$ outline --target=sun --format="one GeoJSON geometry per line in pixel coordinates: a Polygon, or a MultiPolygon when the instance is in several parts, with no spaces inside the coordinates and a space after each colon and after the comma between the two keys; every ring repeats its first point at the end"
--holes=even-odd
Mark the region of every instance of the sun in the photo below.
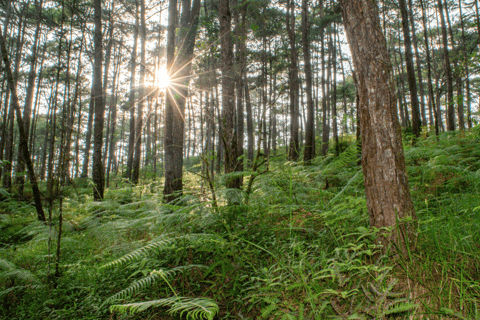
{"type": "Polygon", "coordinates": [[[170,81],[167,70],[165,66],[164,66],[157,68],[155,78],[156,78],[155,85],[160,88],[166,88],[170,83],[170,81]]]}

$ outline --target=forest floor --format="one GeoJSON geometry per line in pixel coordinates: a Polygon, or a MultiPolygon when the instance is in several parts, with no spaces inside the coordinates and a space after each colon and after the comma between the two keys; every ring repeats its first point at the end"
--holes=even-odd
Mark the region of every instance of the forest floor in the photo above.
{"type": "Polygon", "coordinates": [[[186,193],[176,204],[162,204],[162,181],[149,181],[134,187],[119,178],[111,182],[103,202],[93,202],[90,182],[79,179],[63,190],[61,243],[58,247],[60,201],[55,201],[50,213],[52,223],[48,226],[37,222],[33,207],[2,190],[0,206],[0,319],[346,319],[480,319],[480,130],[479,126],[464,134],[442,135],[439,141],[433,136],[421,140],[416,147],[405,146],[410,188],[419,220],[418,239],[415,249],[406,256],[393,255],[393,250],[383,254],[374,239],[379,230],[369,228],[362,174],[355,144],[345,142],[345,150],[338,156],[317,157],[311,166],[286,161],[282,155],[272,158],[258,170],[264,174],[245,171],[244,184],[256,176],[248,204],[226,206],[227,202],[244,201],[246,193],[223,188],[225,176],[217,175],[215,191],[218,207],[212,200],[211,191],[199,175],[200,164],[187,166],[185,176],[186,193]]]}

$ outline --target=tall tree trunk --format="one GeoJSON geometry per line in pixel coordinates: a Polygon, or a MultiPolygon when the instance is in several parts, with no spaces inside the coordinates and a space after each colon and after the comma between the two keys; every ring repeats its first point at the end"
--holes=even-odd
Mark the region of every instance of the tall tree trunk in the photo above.
{"type": "Polygon", "coordinates": [[[304,61],[306,88],[307,112],[307,117],[305,134],[304,163],[309,164],[315,157],[315,137],[314,120],[315,113],[312,95],[312,69],[311,64],[310,41],[309,37],[310,33],[310,24],[308,12],[308,0],[302,0],[302,43],[304,55],[304,61]]]}
{"type": "Polygon", "coordinates": [[[194,48],[198,22],[198,15],[200,8],[200,0],[194,0],[192,6],[190,0],[182,0],[182,10],[179,33],[181,46],[178,51],[177,57],[175,60],[175,32],[176,0],[170,0],[169,5],[169,22],[167,30],[167,67],[170,78],[170,85],[167,91],[167,96],[165,116],[165,137],[164,141],[165,157],[165,183],[163,192],[165,201],[170,202],[181,196],[183,185],[182,181],[183,165],[183,161],[185,104],[188,97],[188,90],[191,73],[191,63],[194,48]]]}
{"type": "Polygon", "coordinates": [[[337,106],[337,43],[335,35],[339,34],[338,33],[334,25],[333,48],[333,80],[332,107],[333,135],[335,146],[335,155],[338,156],[340,152],[339,147],[338,127],[337,106]]]}
{"type": "MultiPolygon", "coordinates": [[[[325,65],[325,31],[322,27],[320,31],[321,51],[321,58],[322,72],[321,76],[322,98],[322,148],[321,152],[322,156],[325,156],[328,150],[329,132],[327,113],[327,95],[325,73],[326,68],[325,65]]],[[[319,5],[322,6],[322,1],[319,5]]]]}
{"type": "Polygon", "coordinates": [[[110,173],[112,169],[112,165],[114,161],[116,146],[116,134],[115,134],[117,118],[117,110],[118,78],[119,70],[122,58],[121,51],[119,47],[119,53],[117,58],[117,62],[114,70],[114,74],[112,84],[112,88],[110,108],[111,112],[111,121],[110,119],[111,126],[110,141],[108,153],[108,160],[106,172],[106,180],[107,188],[109,185],[110,173]]]}
{"type": "Polygon", "coordinates": [[[423,0],[420,0],[420,4],[422,9],[422,19],[424,34],[425,49],[426,53],[427,71],[427,85],[428,89],[429,99],[428,104],[429,102],[430,123],[434,122],[433,123],[435,127],[435,131],[438,138],[439,132],[438,117],[432,118],[433,114],[436,114],[435,99],[433,89],[431,71],[431,61],[430,48],[427,25],[426,18],[426,12],[425,14],[426,9],[424,5],[423,0]]]}
{"type": "Polygon", "coordinates": [[[28,146],[28,141],[25,128],[24,127],[15,84],[13,78],[5,42],[3,35],[2,27],[0,25],[0,49],[5,69],[7,79],[10,89],[13,103],[12,105],[15,110],[17,117],[17,123],[20,135],[23,139],[20,139],[21,149],[26,166],[33,193],[35,205],[37,213],[37,218],[41,221],[45,222],[45,216],[42,205],[40,189],[39,190],[30,153],[28,146]]]}
{"type": "Polygon", "coordinates": [[[295,2],[292,0],[287,0],[286,27],[290,44],[290,54],[289,75],[290,97],[290,143],[288,155],[288,158],[293,161],[298,160],[300,151],[299,140],[299,90],[298,69],[295,34],[295,2]]]}
{"type": "Polygon", "coordinates": [[[330,119],[328,115],[330,108],[330,89],[331,61],[332,45],[330,40],[328,40],[328,51],[327,66],[325,67],[325,63],[323,61],[322,74],[322,90],[324,94],[322,104],[322,114],[323,118],[322,125],[322,155],[326,156],[329,148],[330,126],[330,119]],[[327,73],[326,80],[324,72],[326,68],[327,73]]]}
{"type": "Polygon", "coordinates": [[[421,60],[418,49],[418,39],[416,34],[415,19],[413,12],[413,5],[412,0],[409,0],[409,16],[410,24],[412,29],[413,43],[415,53],[416,69],[418,80],[418,86],[420,98],[420,109],[421,113],[422,125],[427,126],[428,124],[426,115],[425,100],[422,71],[421,66],[421,60]]]}
{"type": "Polygon", "coordinates": [[[470,83],[470,77],[468,60],[469,60],[467,51],[465,31],[465,26],[463,18],[462,9],[462,0],[458,0],[459,10],[459,15],[461,27],[462,35],[463,60],[463,68],[465,79],[466,92],[467,106],[467,124],[469,129],[472,128],[471,109],[470,83]]]}
{"type": "Polygon", "coordinates": [[[438,0],[438,9],[440,16],[441,22],[442,36],[443,44],[444,62],[445,74],[447,85],[447,131],[455,131],[455,114],[453,96],[453,83],[452,74],[449,55],[448,48],[448,41],[444,13],[442,0],[438,0]]]}
{"type": "MultiPolygon", "coordinates": [[[[220,25],[221,51],[222,87],[222,118],[221,124],[223,128],[223,134],[222,138],[225,149],[225,174],[237,171],[237,139],[235,129],[235,116],[236,112],[235,105],[235,88],[233,64],[233,49],[231,31],[231,14],[229,0],[219,0],[219,5],[218,10],[220,25]]],[[[227,188],[240,188],[241,180],[238,178],[230,178],[226,182],[227,188]]]]}
{"type": "Polygon", "coordinates": [[[93,76],[94,90],[93,92],[95,109],[94,132],[94,148],[92,174],[94,184],[93,193],[95,201],[102,201],[104,197],[104,165],[102,159],[103,131],[105,107],[104,102],[102,79],[103,50],[102,37],[102,27],[101,4],[101,0],[94,0],[94,22],[95,26],[94,37],[94,48],[95,52],[94,57],[94,63],[93,76]]]}
{"type": "Polygon", "coordinates": [[[416,239],[416,226],[400,220],[410,217],[417,219],[410,195],[403,151],[401,132],[395,106],[395,93],[394,86],[391,80],[391,67],[387,50],[385,38],[381,30],[376,2],[368,0],[341,0],[342,14],[348,40],[351,50],[357,78],[357,88],[359,95],[359,105],[362,140],[362,164],[367,202],[367,206],[371,225],[377,228],[396,226],[392,234],[383,234],[379,239],[383,244],[387,245],[393,242],[401,252],[406,253],[409,246],[413,247],[416,239]]]}
{"type": "MultiPolygon", "coordinates": [[[[37,14],[36,19],[36,26],[31,52],[31,61],[30,70],[28,76],[23,120],[27,140],[28,142],[29,136],[29,132],[31,117],[33,100],[33,96],[35,85],[37,55],[38,41],[41,28],[41,14],[43,6],[43,0],[38,0],[40,1],[35,1],[35,9],[37,14]]],[[[24,177],[22,173],[25,169],[25,164],[23,158],[23,152],[18,152],[18,157],[16,173],[17,173],[17,180],[16,182],[19,186],[19,192],[22,196],[23,193],[24,177]]]]}
{"type": "Polygon", "coordinates": [[[253,115],[249,89],[248,80],[245,75],[245,102],[246,106],[247,126],[247,157],[249,165],[250,167],[253,162],[254,152],[254,136],[253,115]]]}
{"type": "MultiPolygon", "coordinates": [[[[9,106],[9,113],[7,121],[7,131],[4,160],[6,160],[3,170],[3,186],[10,191],[12,186],[12,173],[14,153],[14,133],[15,111],[14,103],[12,94],[9,106]]],[[[27,8],[25,3],[19,14],[19,26],[16,39],[16,44],[14,70],[12,75],[15,86],[18,80],[23,49],[25,33],[25,30],[27,22],[24,16],[24,10],[27,8]]],[[[8,90],[13,90],[9,87],[8,90]]],[[[11,86],[9,82],[8,86],[11,86]]]]}
{"type": "MultiPolygon", "coordinates": [[[[409,87],[411,104],[412,112],[412,130],[415,137],[418,138],[421,132],[421,121],[419,107],[418,95],[413,60],[412,47],[410,34],[410,30],[408,20],[408,12],[407,5],[405,0],[398,0],[399,5],[402,19],[402,27],[404,39],[405,57],[406,61],[408,82],[409,87]]],[[[412,24],[414,23],[412,20],[412,24]]]]}
{"type": "Polygon", "coordinates": [[[146,91],[145,83],[146,69],[146,25],[145,0],[140,0],[140,30],[141,52],[140,73],[139,94],[138,109],[137,109],[135,134],[135,143],[133,163],[132,182],[136,185],[139,181],[142,147],[143,110],[144,104],[147,96],[146,91]]]}
{"type": "MultiPolygon", "coordinates": [[[[454,77],[457,85],[457,110],[459,130],[465,131],[464,111],[463,98],[464,100],[463,91],[462,66],[458,67],[458,60],[460,60],[457,56],[453,60],[453,73],[452,77],[454,77]]],[[[444,4],[445,6],[445,11],[447,24],[450,37],[450,41],[452,50],[455,48],[453,31],[451,23],[448,4],[446,0],[444,4]]]]}
{"type": "Polygon", "coordinates": [[[129,123],[129,133],[128,148],[126,168],[125,177],[130,180],[132,177],[133,163],[135,144],[135,127],[136,123],[135,118],[135,78],[136,80],[135,71],[136,67],[137,45],[139,25],[138,10],[139,12],[138,4],[138,0],[135,0],[136,7],[135,16],[134,38],[133,47],[131,54],[130,69],[130,80],[129,103],[130,118],[129,123]]]}
{"type": "MultiPolygon", "coordinates": [[[[244,75],[246,71],[246,34],[247,36],[246,27],[246,8],[247,4],[242,2],[242,3],[239,9],[234,9],[235,32],[236,36],[235,47],[235,75],[236,97],[236,137],[237,139],[236,144],[237,148],[236,155],[237,163],[235,168],[239,171],[243,171],[244,139],[244,75]]],[[[244,180],[240,177],[240,185],[244,180]]],[[[236,7],[238,2],[235,0],[234,5],[236,7]]]]}

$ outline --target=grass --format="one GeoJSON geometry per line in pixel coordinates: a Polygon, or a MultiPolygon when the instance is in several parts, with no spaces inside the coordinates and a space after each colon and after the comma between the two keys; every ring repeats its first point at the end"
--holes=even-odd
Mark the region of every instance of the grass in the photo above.
{"type": "Polygon", "coordinates": [[[351,145],[339,156],[318,157],[311,166],[287,162],[281,156],[270,160],[268,172],[256,177],[248,205],[227,206],[229,190],[222,189],[220,180],[215,184],[219,207],[212,206],[206,183],[195,173],[198,168],[186,171],[186,195],[176,204],[165,205],[161,203],[162,185],[158,180],[133,187],[118,179],[107,192],[104,203],[93,202],[89,185],[84,181],[76,181],[76,187],[64,190],[63,211],[63,234],[61,242],[60,277],[54,276],[59,205],[53,208],[53,222],[50,228],[36,222],[32,207],[16,201],[9,194],[0,205],[1,248],[0,253],[0,317],[7,319],[318,319],[479,319],[480,283],[480,194],[480,132],[478,127],[462,135],[441,135],[439,142],[433,136],[423,140],[415,147],[406,146],[405,152],[412,195],[420,221],[417,249],[410,258],[382,254],[374,240],[377,231],[369,228],[361,169],[357,165],[356,146],[351,145]]]}

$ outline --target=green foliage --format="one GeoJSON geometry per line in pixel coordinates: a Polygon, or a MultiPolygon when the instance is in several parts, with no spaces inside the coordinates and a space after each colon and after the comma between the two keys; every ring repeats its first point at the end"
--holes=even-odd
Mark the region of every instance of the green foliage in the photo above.
{"type": "Polygon", "coordinates": [[[198,319],[213,320],[217,314],[219,309],[218,305],[213,301],[209,299],[201,298],[171,297],[173,298],[169,298],[143,302],[120,305],[114,305],[110,307],[110,311],[118,311],[122,313],[130,312],[131,313],[141,312],[152,307],[168,307],[171,314],[178,313],[181,315],[185,314],[187,318],[193,320],[198,319]]]}
{"type": "Polygon", "coordinates": [[[192,173],[185,174],[185,195],[175,204],[162,204],[161,199],[161,184],[154,181],[138,186],[125,185],[119,179],[118,188],[107,190],[105,202],[92,202],[90,187],[86,181],[76,181],[76,191],[67,191],[64,201],[64,227],[60,263],[61,277],[53,277],[58,206],[53,207],[52,227],[36,222],[33,207],[23,205],[9,197],[0,204],[0,226],[3,232],[0,253],[0,310],[9,319],[251,319],[385,319],[418,318],[421,314],[471,319],[478,318],[478,301],[480,297],[478,257],[480,253],[480,207],[479,184],[480,160],[478,131],[473,130],[463,135],[443,135],[438,142],[433,137],[420,141],[417,147],[406,146],[405,152],[412,195],[420,222],[417,249],[410,257],[383,255],[375,240],[378,230],[370,229],[356,144],[352,143],[338,156],[319,157],[308,167],[278,158],[270,159],[267,172],[255,177],[249,204],[227,205],[245,197],[245,193],[223,188],[219,181],[230,177],[218,177],[215,182],[218,206],[213,206],[209,190],[200,190],[200,177],[192,173]]]}

